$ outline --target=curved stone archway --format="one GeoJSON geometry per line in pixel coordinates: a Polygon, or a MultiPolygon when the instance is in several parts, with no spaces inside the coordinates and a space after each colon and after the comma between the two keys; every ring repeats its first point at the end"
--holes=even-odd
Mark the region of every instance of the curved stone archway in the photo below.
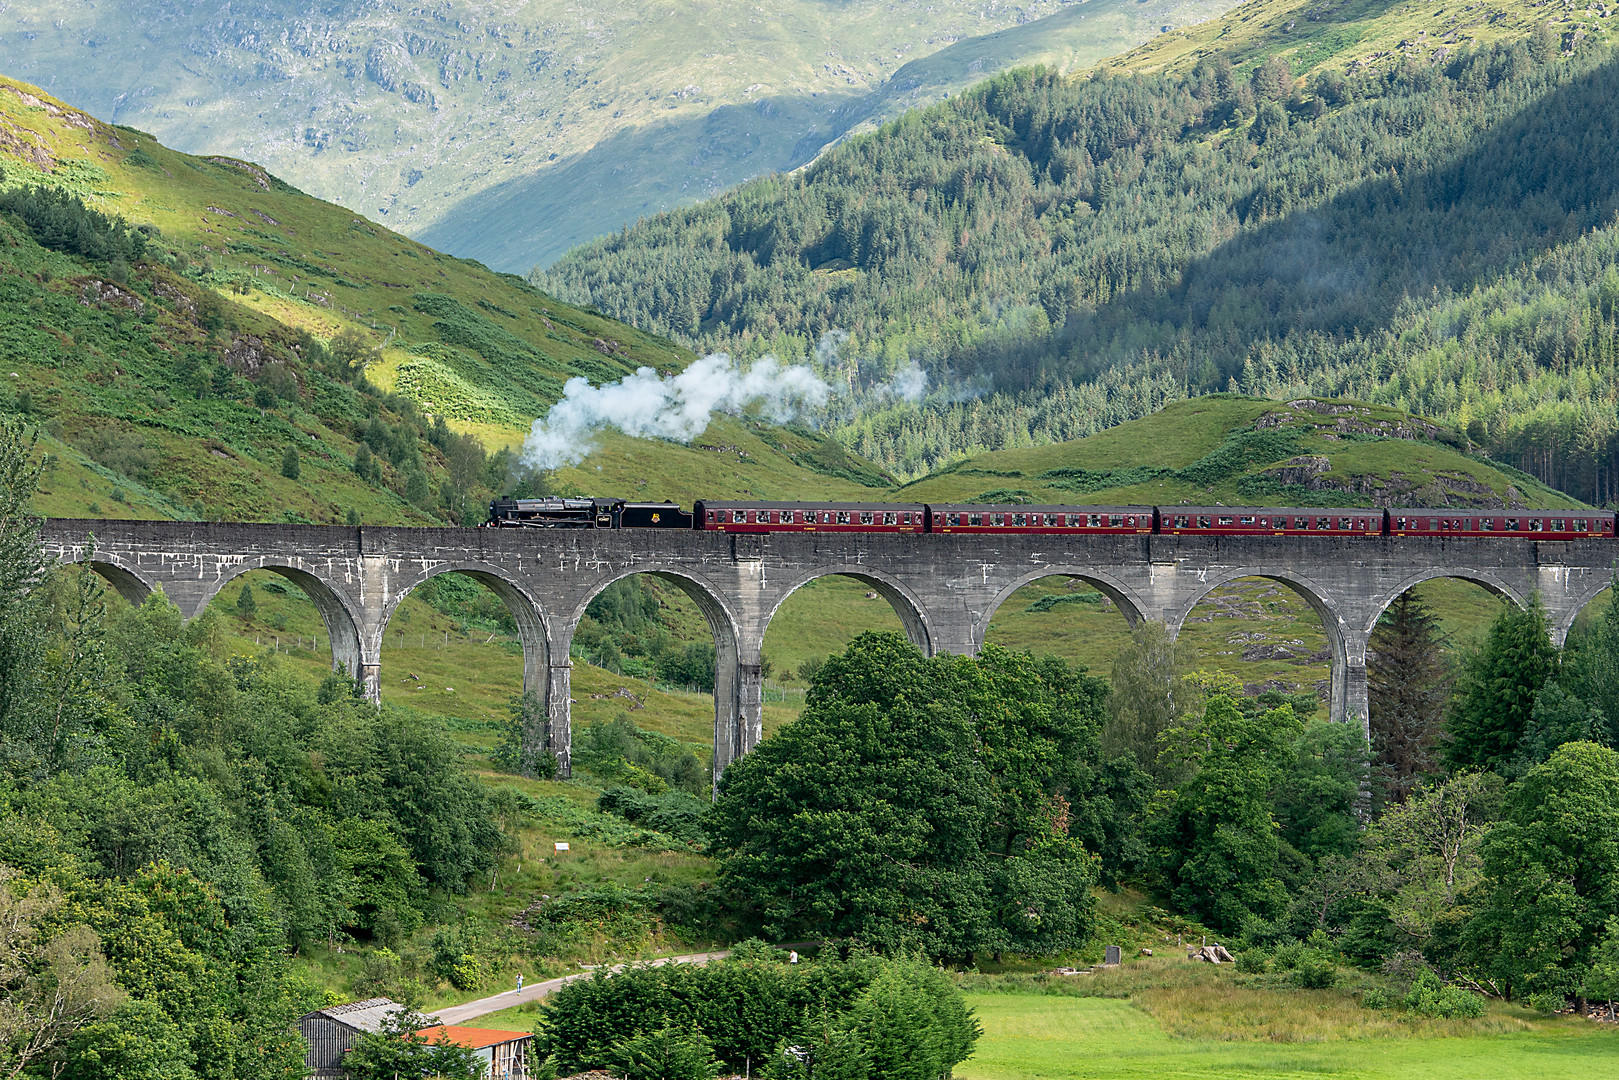
{"type": "Polygon", "coordinates": [[[1581,613],[1603,592],[1612,587],[1611,580],[1601,580],[1592,587],[1576,597],[1556,618],[1555,622],[1550,628],[1553,641],[1560,649],[1565,644],[1568,634],[1581,613]]]}
{"type": "Polygon", "coordinates": [[[115,554],[97,552],[87,546],[66,552],[61,561],[63,565],[85,563],[132,606],[139,607],[156,588],[156,584],[115,554]]]}
{"type": "Polygon", "coordinates": [[[702,612],[715,642],[715,709],[713,775],[715,785],[726,766],[752,749],[762,735],[762,682],[758,642],[749,641],[741,632],[741,621],[716,585],[688,569],[651,562],[595,582],[578,602],[565,626],[557,627],[556,654],[562,663],[552,668],[553,729],[566,728],[571,742],[571,721],[557,718],[570,712],[565,691],[558,702],[557,680],[571,684],[571,663],[567,662],[572,638],[591,601],[614,582],[642,574],[670,583],[690,597],[702,612]]]}
{"type": "Polygon", "coordinates": [[[283,562],[265,559],[239,562],[221,568],[217,577],[198,593],[191,611],[182,613],[189,618],[201,613],[226,584],[245,573],[256,570],[262,570],[277,574],[296,585],[314,604],[326,628],[331,647],[333,669],[361,681],[367,695],[373,702],[380,701],[376,664],[366,650],[361,629],[363,617],[346,593],[310,569],[291,561],[283,562]]]}
{"type": "Polygon", "coordinates": [[[796,577],[774,597],[774,601],[764,612],[758,632],[758,644],[761,648],[765,634],[784,603],[799,590],[814,581],[829,577],[842,576],[857,580],[869,587],[886,601],[899,619],[910,641],[927,657],[937,652],[936,636],[930,615],[920,598],[906,585],[885,573],[862,564],[828,564],[796,577]]]}
{"type": "Polygon", "coordinates": [[[1003,587],[973,627],[973,642],[975,649],[983,646],[989,626],[998,610],[1020,588],[1048,577],[1076,578],[1097,589],[1111,600],[1132,629],[1145,619],[1146,606],[1133,590],[1113,576],[1089,567],[1054,565],[1020,575],[1003,587]]]}
{"type": "Polygon", "coordinates": [[[367,645],[369,655],[380,657],[386,628],[399,606],[410,593],[433,578],[449,573],[460,573],[478,582],[500,599],[517,624],[524,655],[524,693],[534,692],[544,696],[551,653],[549,631],[544,608],[525,583],[509,575],[500,568],[489,564],[465,562],[448,562],[433,567],[397,585],[382,608],[376,625],[370,629],[367,645]]]}
{"type": "Polygon", "coordinates": [[[1327,639],[1331,656],[1330,667],[1329,717],[1335,721],[1357,723],[1369,736],[1369,709],[1366,678],[1366,648],[1369,632],[1358,629],[1332,601],[1323,587],[1303,574],[1279,573],[1273,568],[1238,567],[1199,583],[1200,587],[1176,608],[1168,628],[1172,636],[1177,636],[1194,607],[1218,587],[1246,578],[1262,578],[1286,586],[1303,599],[1317,614],[1327,639]]]}
{"type": "MultiPolygon", "coordinates": [[[[1362,628],[1365,635],[1370,636],[1384,612],[1400,596],[1411,589],[1430,581],[1449,579],[1463,580],[1480,587],[1491,593],[1511,600],[1521,608],[1528,607],[1529,597],[1493,573],[1467,568],[1437,568],[1412,574],[1390,590],[1374,598],[1369,606],[1370,612],[1362,628]]],[[[1573,622],[1570,614],[1568,622],[1573,622]]]]}

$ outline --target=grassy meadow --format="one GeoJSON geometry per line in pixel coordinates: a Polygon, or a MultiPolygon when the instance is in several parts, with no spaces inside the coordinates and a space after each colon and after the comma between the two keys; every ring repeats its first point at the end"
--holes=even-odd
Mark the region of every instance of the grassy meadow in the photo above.
{"type": "MultiPolygon", "coordinates": [[[[974,1055],[955,1070],[957,1080],[1099,1080],[1217,1076],[1225,1078],[1289,1078],[1329,1076],[1370,1080],[1517,1080],[1600,1080],[1619,1076],[1619,1033],[1605,1026],[1570,1018],[1544,1019],[1518,1007],[1496,1004],[1481,1021],[1413,1022],[1362,1009],[1347,995],[1332,991],[1248,991],[1211,984],[1193,990],[1149,991],[1137,999],[1018,994],[975,994],[969,999],[985,1032],[974,1055]]],[[[1211,983],[1229,982],[1234,973],[1205,969],[1211,983]]]]}

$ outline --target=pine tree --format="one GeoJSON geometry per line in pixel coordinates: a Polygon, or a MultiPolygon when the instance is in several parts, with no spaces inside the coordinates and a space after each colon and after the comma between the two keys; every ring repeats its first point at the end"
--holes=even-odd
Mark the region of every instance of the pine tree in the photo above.
{"type": "Polygon", "coordinates": [[[236,611],[242,618],[250,620],[256,616],[257,610],[255,597],[250,583],[245,582],[236,602],[236,611]]]}
{"type": "Polygon", "coordinates": [[[1452,703],[1445,757],[1453,769],[1480,767],[1498,770],[1508,766],[1516,754],[1518,741],[1529,726],[1536,697],[1557,666],[1557,653],[1549,638],[1544,608],[1536,595],[1525,610],[1505,601],[1482,647],[1468,659],[1459,692],[1452,703]]]}
{"type": "Polygon", "coordinates": [[[1400,595],[1384,614],[1373,633],[1370,645],[1369,685],[1370,725],[1376,767],[1391,801],[1403,802],[1422,777],[1438,772],[1436,749],[1454,679],[1442,651],[1446,638],[1435,615],[1410,591],[1400,595]]]}
{"type": "Polygon", "coordinates": [[[281,462],[281,472],[284,477],[293,480],[299,479],[301,470],[299,456],[295,447],[288,445],[281,462]]]}

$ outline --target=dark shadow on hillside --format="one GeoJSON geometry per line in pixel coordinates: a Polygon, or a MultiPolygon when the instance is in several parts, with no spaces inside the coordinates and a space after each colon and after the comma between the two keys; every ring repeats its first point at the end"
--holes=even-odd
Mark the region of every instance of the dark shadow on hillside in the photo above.
{"type": "Polygon", "coordinates": [[[622,130],[577,157],[538,173],[497,185],[463,200],[417,238],[428,245],[462,257],[474,258],[496,269],[525,273],[536,265],[546,266],[569,248],[655,213],[713,197],[748,178],[793,167],[793,147],[814,134],[794,138],[794,132],[829,132],[829,118],[850,98],[828,95],[811,98],[770,98],[748,105],[725,106],[683,121],[622,130]]]}
{"type": "MultiPolygon", "coordinates": [[[[1619,205],[1619,64],[1613,61],[1558,88],[1477,138],[1469,148],[1437,167],[1401,169],[1338,196],[1318,208],[1283,214],[1191,262],[1172,289],[1136,290],[1088,315],[1071,318],[1044,353],[1065,352],[1085,377],[1141,348],[1164,345],[1178,333],[1190,331],[1193,352],[1217,359],[1223,377],[1238,370],[1253,341],[1303,332],[1348,336],[1370,334],[1391,327],[1404,300],[1463,294],[1614,218],[1619,205]],[[1143,341],[1141,327],[1155,325],[1158,341],[1143,341]]],[[[1262,217],[1285,199],[1285,191],[1261,188],[1243,209],[1245,219],[1262,217]]]]}

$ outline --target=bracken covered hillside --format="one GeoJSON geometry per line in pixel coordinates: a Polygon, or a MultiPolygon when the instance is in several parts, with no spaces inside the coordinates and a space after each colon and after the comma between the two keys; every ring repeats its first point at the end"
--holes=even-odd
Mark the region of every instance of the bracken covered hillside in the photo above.
{"type": "MultiPolygon", "coordinates": [[[[612,381],[642,365],[672,373],[691,361],[690,351],[541,294],[521,280],[443,255],[294,189],[250,162],[179,155],[134,129],[109,126],[23,84],[0,79],[0,405],[35,420],[52,461],[37,506],[49,514],[415,523],[481,520],[480,503],[513,480],[509,447],[559,395],[567,378],[612,381]]],[[[885,476],[820,437],[726,419],[690,447],[615,439],[560,482],[621,493],[690,498],[698,492],[779,495],[886,483],[885,476]]]]}

